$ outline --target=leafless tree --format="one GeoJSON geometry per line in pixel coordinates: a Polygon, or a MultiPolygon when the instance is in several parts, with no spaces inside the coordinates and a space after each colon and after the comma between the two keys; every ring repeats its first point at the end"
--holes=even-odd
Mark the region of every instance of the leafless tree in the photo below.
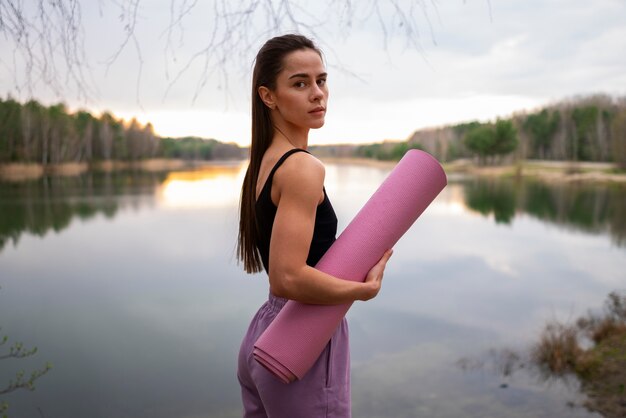
{"type": "Polygon", "coordinates": [[[87,77],[89,66],[84,47],[84,32],[82,24],[81,3],[77,0],[46,1],[26,2],[18,0],[0,0],[0,32],[12,47],[12,51],[3,51],[1,60],[3,65],[13,69],[15,89],[19,92],[26,90],[31,94],[33,86],[42,83],[60,97],[68,85],[72,85],[84,96],[91,94],[91,87],[87,77]],[[24,76],[23,80],[18,76],[24,76]]]}
{"type": "MultiPolygon", "coordinates": [[[[199,7],[207,4],[194,0],[169,0],[169,23],[163,28],[165,73],[169,84],[165,94],[184,77],[188,77],[192,66],[202,67],[193,95],[194,101],[210,80],[217,79],[218,87],[228,90],[229,69],[236,67],[249,71],[252,54],[259,45],[259,40],[281,33],[296,32],[311,36],[331,54],[340,71],[345,68],[331,46],[340,39],[347,39],[356,26],[377,26],[382,44],[386,48],[392,39],[403,39],[407,48],[421,52],[423,34],[428,33],[435,42],[432,19],[439,19],[436,0],[391,0],[382,2],[377,0],[308,2],[293,0],[212,0],[212,11],[207,15],[206,39],[201,47],[186,56],[178,56],[180,47],[185,41],[185,31],[192,15],[206,12],[199,7]]],[[[150,24],[150,16],[141,14],[147,10],[141,0],[100,0],[96,3],[77,0],[0,0],[0,33],[12,50],[1,53],[0,62],[14,77],[14,88],[20,94],[32,95],[33,87],[43,85],[61,99],[74,90],[82,99],[94,98],[97,90],[91,74],[92,66],[85,50],[86,29],[83,20],[83,7],[99,7],[100,14],[112,8],[116,11],[123,31],[122,41],[116,45],[104,64],[109,69],[127,49],[134,50],[138,63],[136,71],[138,96],[144,61],[137,33],[140,24],[150,24]]]]}

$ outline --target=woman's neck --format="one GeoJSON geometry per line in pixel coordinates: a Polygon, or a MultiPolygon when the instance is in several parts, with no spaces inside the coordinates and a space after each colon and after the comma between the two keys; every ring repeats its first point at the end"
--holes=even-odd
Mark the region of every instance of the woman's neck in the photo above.
{"type": "Polygon", "coordinates": [[[290,129],[287,127],[276,124],[274,124],[275,132],[274,138],[280,138],[287,141],[292,146],[296,148],[307,149],[308,145],[308,135],[309,129],[290,129]]]}

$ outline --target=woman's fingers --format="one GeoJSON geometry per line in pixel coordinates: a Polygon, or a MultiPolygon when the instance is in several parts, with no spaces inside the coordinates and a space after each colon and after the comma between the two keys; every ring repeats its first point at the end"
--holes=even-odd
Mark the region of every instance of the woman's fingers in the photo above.
{"type": "Polygon", "coordinates": [[[390,258],[393,253],[393,249],[388,249],[384,254],[380,261],[379,260],[379,264],[381,263],[383,263],[383,269],[387,262],[390,258]]]}
{"type": "Polygon", "coordinates": [[[365,296],[362,300],[368,300],[376,296],[380,289],[382,280],[384,273],[385,268],[388,261],[393,253],[393,249],[388,249],[383,255],[376,265],[369,271],[366,277],[365,283],[368,288],[368,291],[365,296]]]}
{"type": "Polygon", "coordinates": [[[383,255],[377,264],[373,267],[371,272],[375,273],[374,278],[378,279],[382,279],[383,274],[387,263],[393,253],[393,249],[388,249],[383,255]]]}

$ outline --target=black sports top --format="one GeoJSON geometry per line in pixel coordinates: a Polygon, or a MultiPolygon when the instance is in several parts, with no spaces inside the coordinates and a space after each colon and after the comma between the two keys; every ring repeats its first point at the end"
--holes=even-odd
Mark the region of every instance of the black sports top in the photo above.
{"type": "MultiPolygon", "coordinates": [[[[307,152],[306,150],[296,148],[288,151],[279,159],[271,171],[260,193],[255,205],[256,216],[258,231],[258,240],[257,245],[265,270],[269,275],[269,251],[272,229],[277,210],[271,198],[271,188],[273,177],[276,171],[289,156],[297,152],[307,152]]],[[[323,187],[324,199],[317,207],[314,229],[308,256],[306,263],[310,266],[314,266],[333,243],[337,232],[337,218],[333,208],[324,188],[323,187]]]]}

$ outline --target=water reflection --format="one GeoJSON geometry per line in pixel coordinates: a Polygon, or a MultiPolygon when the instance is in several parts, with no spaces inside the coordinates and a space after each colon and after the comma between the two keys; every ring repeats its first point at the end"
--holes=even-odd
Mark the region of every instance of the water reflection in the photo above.
{"type": "MultiPolygon", "coordinates": [[[[49,416],[151,417],[241,416],[239,390],[235,375],[236,352],[250,318],[268,295],[265,275],[247,276],[236,263],[237,203],[243,166],[229,166],[157,175],[122,173],[47,180],[48,185],[38,183],[0,184],[0,224],[16,224],[5,217],[17,216],[17,226],[0,229],[3,238],[22,234],[18,246],[6,245],[0,253],[0,281],[6,296],[0,302],[0,321],[11,337],[39,347],[55,368],[34,393],[17,394],[11,405],[25,417],[37,417],[39,408],[49,416]],[[46,213],[37,229],[22,212],[46,213]],[[48,233],[42,240],[33,230],[53,231],[55,221],[63,234],[48,233]]],[[[381,297],[371,302],[355,304],[349,313],[353,367],[353,404],[355,415],[363,418],[398,417],[571,416],[590,417],[588,412],[566,407],[563,399],[576,401],[575,389],[559,383],[547,389],[522,372],[512,372],[507,381],[481,373],[461,373],[454,363],[458,358],[499,345],[527,343],[548,316],[591,306],[623,282],[624,251],[611,251],[606,235],[573,237],[583,227],[545,228],[546,222],[556,225],[558,217],[525,215],[530,187],[505,182],[477,187],[484,202],[493,192],[514,197],[513,211],[504,203],[469,203],[468,190],[477,184],[468,179],[452,182],[397,245],[381,297]],[[509,219],[509,228],[493,222],[497,210],[499,220],[509,219]]],[[[327,166],[327,187],[343,229],[389,172],[360,166],[327,166]]],[[[548,207],[569,205],[566,191],[551,185],[545,193],[553,200],[548,207]]]]}
{"type": "Polygon", "coordinates": [[[72,177],[51,176],[31,181],[21,182],[0,182],[0,251],[10,242],[17,245],[22,234],[27,233],[41,237],[52,231],[59,232],[67,228],[73,219],[88,220],[100,214],[106,218],[113,219],[122,205],[137,208],[143,205],[153,205],[155,195],[158,206],[169,208],[229,207],[237,204],[246,166],[238,163],[202,167],[192,171],[161,173],[139,172],[114,172],[110,173],[92,172],[72,177]]]}
{"type": "Polygon", "coordinates": [[[120,205],[130,204],[136,207],[140,202],[140,196],[153,196],[155,186],[163,181],[164,174],[140,172],[115,172],[113,173],[88,173],[73,177],[52,176],[25,182],[0,182],[0,251],[10,241],[16,246],[22,234],[27,233],[41,237],[52,231],[58,232],[67,228],[74,218],[88,220],[100,214],[107,218],[114,218],[120,205]],[[125,196],[132,199],[124,201],[119,196],[125,196]]]}
{"type": "Polygon", "coordinates": [[[572,407],[583,407],[599,416],[609,418],[626,417],[626,292],[610,292],[605,302],[603,311],[597,312],[589,312],[572,323],[564,323],[551,319],[544,327],[538,339],[526,350],[506,348],[490,349],[483,355],[475,358],[463,357],[456,362],[457,366],[468,373],[486,370],[499,376],[502,382],[499,388],[506,389],[512,387],[516,375],[524,374],[547,386],[559,384],[582,392],[585,396],[577,402],[569,401],[568,405],[572,407]]]}
{"type": "Polygon", "coordinates": [[[517,195],[513,186],[507,182],[494,182],[478,179],[465,184],[465,200],[468,207],[484,215],[489,215],[493,214],[494,219],[496,223],[503,223],[507,224],[511,222],[515,215],[517,195]]]}
{"type": "MultiPolygon", "coordinates": [[[[10,241],[16,245],[24,231],[42,237],[51,230],[57,232],[67,228],[74,217],[85,221],[99,214],[109,218],[114,217],[121,203],[128,203],[135,207],[141,204],[140,196],[156,196],[157,203],[164,208],[191,208],[236,206],[239,198],[240,188],[245,172],[245,164],[235,163],[230,165],[208,166],[192,171],[161,173],[134,172],[88,173],[75,177],[44,177],[35,181],[16,183],[0,183],[0,250],[10,241]],[[136,198],[120,203],[119,195],[136,198]]],[[[474,178],[460,181],[463,193],[455,198],[448,210],[459,214],[466,208],[494,219],[497,224],[510,224],[517,214],[524,213],[541,220],[567,228],[595,234],[609,234],[614,244],[623,248],[626,243],[626,187],[615,185],[550,184],[531,181],[474,178]]],[[[329,181],[333,181],[331,169],[329,181]]]]}
{"type": "Polygon", "coordinates": [[[612,184],[552,184],[535,181],[523,181],[477,178],[462,182],[464,189],[467,207],[486,216],[493,216],[496,223],[510,224],[518,213],[524,213],[541,220],[567,228],[595,234],[609,234],[614,244],[623,248],[626,244],[626,187],[612,184]]]}
{"type": "Polygon", "coordinates": [[[157,191],[157,199],[162,206],[176,208],[188,208],[228,206],[236,205],[238,201],[246,167],[244,163],[230,165],[218,166],[209,166],[193,171],[171,172],[157,191]]]}

